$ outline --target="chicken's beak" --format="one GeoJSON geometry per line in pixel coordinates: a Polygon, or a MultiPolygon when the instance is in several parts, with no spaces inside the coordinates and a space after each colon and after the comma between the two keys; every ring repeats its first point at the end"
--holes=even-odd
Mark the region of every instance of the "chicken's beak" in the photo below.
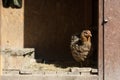
{"type": "Polygon", "coordinates": [[[87,37],[92,37],[92,34],[88,34],[87,37]]]}
{"type": "Polygon", "coordinates": [[[92,37],[92,34],[88,35],[91,37],[92,37]]]}

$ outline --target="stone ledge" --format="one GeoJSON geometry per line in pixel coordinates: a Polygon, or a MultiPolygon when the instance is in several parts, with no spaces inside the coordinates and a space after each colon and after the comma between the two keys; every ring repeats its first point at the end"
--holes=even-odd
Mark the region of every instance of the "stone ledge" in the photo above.
{"type": "Polygon", "coordinates": [[[2,72],[2,74],[8,74],[15,75],[19,75],[20,70],[16,69],[3,69],[2,72]]]}
{"type": "Polygon", "coordinates": [[[82,75],[91,75],[92,68],[71,68],[71,72],[78,72],[82,75]]]}
{"type": "MultiPolygon", "coordinates": [[[[7,69],[2,71],[4,71],[4,75],[7,74],[11,74],[24,75],[44,75],[42,76],[46,75],[51,76],[49,75],[54,76],[54,75],[63,76],[70,76],[68,75],[73,76],[90,76],[94,74],[91,74],[90,70],[93,70],[91,69],[87,69],[85,70],[85,68],[80,68],[80,70],[78,71],[71,72],[67,71],[69,72],[59,71],[39,71],[25,70],[27,69],[23,70],[21,69],[22,70],[14,69],[7,69]],[[87,70],[89,71],[85,71],[87,70]]],[[[97,74],[96,73],[96,75],[97,75],[97,74]]]]}
{"type": "Polygon", "coordinates": [[[19,49],[1,49],[1,52],[2,56],[1,54],[2,59],[1,64],[2,62],[2,68],[5,69],[11,69],[9,70],[14,69],[20,69],[18,70],[23,69],[28,65],[29,65],[34,62],[35,62],[34,56],[35,54],[35,49],[33,48],[21,48],[19,49]]]}
{"type": "Polygon", "coordinates": [[[91,74],[98,74],[98,69],[92,69],[91,72],[91,74]]]}
{"type": "Polygon", "coordinates": [[[80,75],[80,72],[68,72],[68,75],[80,75]]]}
{"type": "Polygon", "coordinates": [[[1,80],[98,80],[99,79],[98,76],[77,76],[79,75],[75,76],[67,75],[61,75],[63,76],[59,75],[51,75],[53,76],[49,75],[43,75],[45,76],[41,75],[16,75],[18,76],[14,75],[3,75],[5,76],[1,76],[1,80]]]}
{"type": "Polygon", "coordinates": [[[1,49],[1,51],[2,55],[15,56],[22,56],[26,57],[27,56],[33,58],[34,58],[35,50],[34,48],[25,48],[17,49],[13,49],[7,48],[9,49],[1,49]]]}

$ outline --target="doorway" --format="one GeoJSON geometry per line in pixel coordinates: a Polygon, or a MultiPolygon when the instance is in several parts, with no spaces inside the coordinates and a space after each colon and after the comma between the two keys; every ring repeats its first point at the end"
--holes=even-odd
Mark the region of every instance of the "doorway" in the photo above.
{"type": "Polygon", "coordinates": [[[97,67],[98,63],[98,21],[98,1],[96,0],[37,0],[35,1],[25,0],[25,10],[24,17],[25,15],[24,34],[24,47],[30,47],[35,48],[36,53],[35,56],[36,59],[44,59],[48,61],[52,60],[59,61],[74,61],[74,60],[71,53],[70,46],[71,36],[74,34],[79,33],[83,30],[86,29],[90,29],[93,35],[92,39],[93,51],[94,56],[93,54],[91,58],[91,59],[96,62],[93,63],[93,67],[97,67]]]}

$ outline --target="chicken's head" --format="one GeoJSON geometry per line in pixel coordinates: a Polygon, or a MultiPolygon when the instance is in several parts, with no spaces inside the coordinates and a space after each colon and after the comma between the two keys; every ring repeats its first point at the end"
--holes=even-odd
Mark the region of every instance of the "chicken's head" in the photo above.
{"type": "Polygon", "coordinates": [[[84,40],[86,41],[87,40],[91,37],[92,37],[91,31],[89,30],[83,30],[81,34],[81,40],[85,41],[84,40]]]}

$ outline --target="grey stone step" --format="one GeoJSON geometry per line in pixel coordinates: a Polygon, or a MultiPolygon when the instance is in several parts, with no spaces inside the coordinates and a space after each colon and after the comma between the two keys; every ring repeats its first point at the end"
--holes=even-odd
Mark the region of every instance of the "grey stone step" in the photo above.
{"type": "Polygon", "coordinates": [[[51,75],[53,76],[49,75],[43,75],[45,76],[41,75],[18,75],[20,76],[12,75],[7,75],[5,76],[1,76],[1,80],[98,80],[98,76],[81,76],[75,75],[77,76],[65,75],[60,76],[62,75],[51,75]]]}
{"type": "Polygon", "coordinates": [[[3,75],[9,74],[14,75],[19,75],[20,70],[16,69],[3,69],[2,72],[3,75]]]}

